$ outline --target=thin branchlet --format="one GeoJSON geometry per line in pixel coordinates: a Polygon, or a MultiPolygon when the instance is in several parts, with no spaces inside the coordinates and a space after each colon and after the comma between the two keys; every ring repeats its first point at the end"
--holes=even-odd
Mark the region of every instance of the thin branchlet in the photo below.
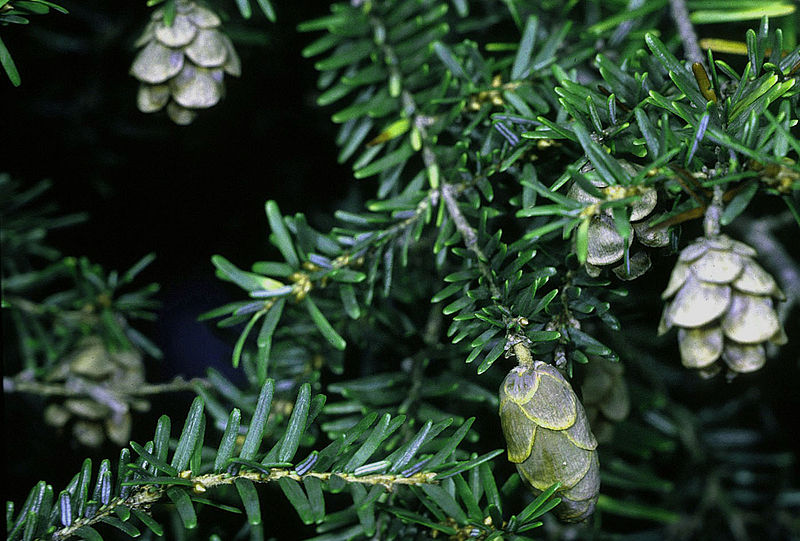
{"type": "Polygon", "coordinates": [[[446,184],[441,187],[442,198],[449,213],[467,248],[475,254],[477,258],[477,264],[482,276],[486,281],[493,299],[498,302],[502,295],[499,288],[495,282],[491,270],[486,263],[486,257],[482,252],[478,245],[476,232],[469,224],[458,206],[456,198],[454,194],[455,190],[452,185],[446,184]]]}
{"type": "Polygon", "coordinates": [[[696,33],[692,24],[686,4],[685,0],[670,0],[671,10],[672,16],[676,23],[678,31],[682,41],[685,55],[691,62],[705,65],[705,58],[701,51],[696,33]]]}
{"type": "Polygon", "coordinates": [[[514,352],[519,364],[523,366],[533,366],[534,360],[529,348],[521,341],[514,344],[514,352]]]}
{"type": "Polygon", "coordinates": [[[707,238],[714,237],[720,235],[720,221],[723,210],[723,188],[719,185],[715,185],[713,189],[713,198],[711,204],[706,208],[704,219],[704,232],[707,238]]]}
{"type": "MultiPolygon", "coordinates": [[[[96,389],[103,386],[83,381],[79,383],[47,383],[32,379],[26,371],[14,376],[3,378],[3,391],[7,393],[23,393],[54,397],[85,398],[98,398],[96,389]]],[[[144,384],[127,389],[123,392],[119,390],[102,389],[106,394],[109,401],[123,401],[127,397],[140,397],[152,395],[184,391],[194,391],[198,385],[205,388],[209,388],[210,384],[202,378],[195,378],[187,381],[179,376],[170,382],[159,384],[144,384]]],[[[111,403],[104,401],[99,401],[108,405],[111,403]]]]}
{"type": "MultiPolygon", "coordinates": [[[[243,471],[236,474],[224,473],[215,473],[193,476],[190,471],[180,473],[182,487],[187,480],[195,493],[201,494],[214,487],[230,485],[241,479],[264,484],[284,479],[291,479],[300,483],[305,478],[315,478],[325,482],[330,481],[332,477],[337,477],[346,483],[354,483],[371,486],[382,486],[386,491],[390,492],[401,486],[414,486],[426,484],[437,484],[435,472],[418,472],[408,476],[400,474],[370,474],[358,476],[352,473],[336,472],[310,472],[300,475],[291,469],[275,468],[266,473],[261,472],[243,471]]],[[[170,486],[169,484],[138,486],[125,498],[116,498],[100,508],[92,517],[76,519],[71,525],[55,531],[52,538],[55,541],[64,541],[73,537],[80,528],[97,524],[120,508],[149,512],[150,507],[161,500],[170,486]]]]}

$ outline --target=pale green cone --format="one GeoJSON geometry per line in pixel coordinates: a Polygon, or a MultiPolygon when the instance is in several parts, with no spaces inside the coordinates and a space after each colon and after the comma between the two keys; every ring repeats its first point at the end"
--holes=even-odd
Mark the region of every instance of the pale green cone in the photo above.
{"type": "Polygon", "coordinates": [[[140,111],[148,113],[159,111],[165,108],[170,119],[180,125],[188,125],[197,117],[197,110],[211,107],[218,103],[225,93],[224,74],[239,76],[241,72],[240,60],[230,40],[219,28],[221,21],[213,12],[188,0],[177,0],[175,17],[172,25],[167,26],[164,21],[163,9],[156,10],[136,46],[141,48],[129,72],[142,83],[137,98],[137,105],[140,111]]]}
{"type": "Polygon", "coordinates": [[[786,337],[775,310],[775,302],[786,299],[773,278],[752,259],[757,253],[750,247],[721,234],[710,238],[700,238],[685,248],[680,254],[662,298],[667,301],[659,328],[659,334],[663,334],[674,326],[679,328],[678,338],[682,364],[697,371],[706,378],[719,372],[721,365],[727,366],[729,376],[754,371],[762,367],[766,360],[765,342],[781,345],[786,342],[786,337]]]}
{"type": "Polygon", "coordinates": [[[599,490],[599,466],[596,449],[597,442],[589,427],[585,411],[570,385],[554,366],[536,360],[532,366],[519,366],[511,370],[503,382],[500,392],[500,416],[503,433],[507,444],[509,460],[517,465],[518,472],[537,494],[559,481],[561,485],[556,494],[563,502],[553,510],[558,518],[567,522],[579,522],[590,516],[594,509],[599,490]]]}

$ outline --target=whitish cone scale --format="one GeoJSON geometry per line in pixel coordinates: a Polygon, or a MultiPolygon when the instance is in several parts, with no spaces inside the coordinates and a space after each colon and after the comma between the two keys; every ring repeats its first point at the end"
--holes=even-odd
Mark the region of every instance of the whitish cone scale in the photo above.
{"type": "Polygon", "coordinates": [[[678,339],[683,366],[699,370],[701,375],[710,377],[720,371],[720,360],[727,366],[730,375],[755,371],[764,365],[766,357],[765,344],[769,342],[778,345],[784,344],[787,339],[774,308],[775,301],[784,300],[785,296],[771,276],[752,259],[757,253],[749,246],[723,235],[716,235],[697,240],[682,251],[662,298],[667,300],[658,331],[661,335],[674,326],[679,328],[678,339]]]}
{"type": "Polygon", "coordinates": [[[169,27],[164,20],[164,9],[159,9],[154,12],[150,22],[136,44],[143,47],[138,54],[131,68],[131,74],[141,82],[137,100],[139,110],[146,113],[158,111],[166,107],[167,114],[176,124],[185,125],[191,123],[197,115],[196,110],[212,107],[224,96],[224,74],[239,76],[241,71],[240,61],[229,38],[218,29],[221,22],[217,14],[188,0],[177,0],[175,18],[169,27]]]}
{"type": "Polygon", "coordinates": [[[509,460],[517,465],[518,472],[537,494],[559,481],[561,485],[556,494],[563,501],[553,511],[560,520],[578,523],[593,514],[599,491],[599,464],[596,450],[597,442],[589,427],[584,409],[569,384],[556,368],[540,360],[511,369],[500,388],[500,416],[502,429],[507,445],[509,460]]]}

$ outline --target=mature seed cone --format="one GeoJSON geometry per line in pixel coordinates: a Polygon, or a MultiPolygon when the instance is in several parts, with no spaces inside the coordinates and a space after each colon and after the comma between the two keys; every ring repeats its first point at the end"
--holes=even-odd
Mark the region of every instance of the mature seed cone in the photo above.
{"type": "Polygon", "coordinates": [[[158,111],[165,107],[170,118],[179,125],[186,125],[192,122],[197,114],[196,110],[212,107],[224,96],[224,72],[238,77],[241,72],[240,60],[230,39],[218,29],[221,21],[215,13],[188,0],[177,0],[175,17],[170,27],[164,22],[164,8],[155,11],[150,22],[135,46],[143,46],[129,72],[141,82],[137,100],[139,110],[146,113],[158,111]]]}
{"type": "Polygon", "coordinates": [[[127,445],[130,435],[132,420],[130,408],[143,411],[150,407],[146,400],[132,400],[123,398],[144,382],[144,366],[141,354],[137,350],[111,353],[99,337],[88,337],[81,342],[74,354],[49,377],[48,381],[65,381],[67,387],[86,396],[68,398],[62,403],[51,403],[44,412],[45,422],[60,429],[72,421],[71,427],[74,437],[86,447],[99,447],[106,438],[118,445],[127,445]]]}
{"type": "Polygon", "coordinates": [[[599,491],[599,464],[596,450],[597,442],[591,431],[583,407],[569,384],[555,367],[541,361],[535,361],[531,366],[518,366],[509,372],[500,388],[500,416],[503,433],[507,444],[509,460],[516,464],[519,473],[537,495],[558,481],[562,484],[556,494],[563,501],[554,510],[557,517],[565,522],[579,522],[593,514],[599,491]]]}
{"type": "Polygon", "coordinates": [[[628,416],[630,409],[630,400],[627,386],[624,375],[624,366],[618,362],[613,362],[601,357],[593,357],[586,366],[583,383],[581,388],[586,414],[593,432],[600,443],[606,443],[612,440],[615,424],[623,420],[628,416]]]}
{"type": "MultiPolygon", "coordinates": [[[[588,231],[588,251],[585,267],[589,275],[598,276],[603,268],[619,262],[623,259],[626,247],[614,224],[612,209],[608,208],[591,218],[588,231]]],[[[636,237],[641,244],[650,247],[663,247],[669,243],[669,236],[666,229],[649,227],[646,218],[650,217],[657,204],[657,192],[654,188],[645,187],[640,189],[639,198],[631,204],[630,220],[632,231],[629,241],[628,248],[636,237]]],[[[607,200],[628,196],[620,187],[608,185],[599,180],[593,179],[592,183],[600,190],[607,194],[607,199],[599,199],[586,192],[576,183],[572,185],[567,195],[587,206],[601,203],[607,200]]],[[[636,252],[629,258],[630,269],[624,262],[612,268],[615,274],[623,280],[632,280],[644,274],[651,266],[649,256],[644,252],[636,252]]],[[[622,165],[634,175],[637,171],[629,164],[622,165]]]]}
{"type": "Polygon", "coordinates": [[[765,364],[765,343],[784,344],[787,339],[774,308],[774,300],[786,300],[772,276],[753,260],[757,252],[749,246],[723,235],[697,239],[681,252],[662,299],[672,299],[666,304],[659,327],[659,334],[665,334],[673,325],[679,328],[678,338],[682,363],[689,368],[698,369],[701,375],[708,377],[715,375],[720,369],[720,358],[726,363],[730,376],[757,370],[765,364]]]}

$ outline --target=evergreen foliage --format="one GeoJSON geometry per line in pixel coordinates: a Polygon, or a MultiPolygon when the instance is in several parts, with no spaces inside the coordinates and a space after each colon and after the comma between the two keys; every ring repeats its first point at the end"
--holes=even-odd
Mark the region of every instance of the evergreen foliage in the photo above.
{"type": "MultiPolygon", "coordinates": [[[[785,373],[796,388],[800,265],[779,231],[800,227],[799,57],[795,5],[772,1],[718,3],[707,0],[671,2],[518,2],[413,0],[333,2],[329,13],[298,26],[310,39],[302,53],[319,71],[317,104],[331,111],[340,161],[351,166],[365,199],[335,212],[333,227],[324,231],[303,214],[284,215],[274,199],[264,205],[274,259],[235,261],[223,254],[209,255],[218,278],[237,287],[241,298],[200,316],[236,333],[231,363],[243,376],[237,382],[213,368],[200,380],[134,385],[128,372],[93,373],[76,360],[92,338],[110,355],[159,358],[160,350],[128,321],[153,317],[157,287],[136,285],[153,256],[146,256],[123,274],[60,253],[44,241],[47,231],[79,221],[82,216],[57,217],[34,204],[48,184],[26,189],[2,175],[3,313],[11,322],[18,346],[6,361],[5,390],[54,397],[76,416],[79,398],[100,409],[107,437],[122,447],[117,460],[87,461],[65,488],[39,481],[25,501],[6,504],[7,541],[125,538],[266,539],[278,521],[261,485],[278,485],[270,497],[287,501],[315,539],[465,539],[596,538],[787,539],[800,535],[800,486],[795,458],[776,421],[769,380],[745,373],[761,368],[785,373]],[[787,333],[764,350],[767,335],[743,346],[726,329],[725,348],[761,347],[760,363],[736,364],[738,394],[719,401],[703,399],[725,380],[703,380],[681,367],[675,337],[656,338],[662,291],[676,305],[666,281],[677,255],[697,237],[713,248],[722,230],[755,248],[744,257],[770,287],[759,295],[775,338],[782,323],[787,333]],[[151,394],[188,389],[196,394],[179,433],[168,415],[159,416],[152,439],[126,444],[130,434],[113,430],[151,394]],[[756,20],[741,43],[687,38],[685,25],[756,20]],[[539,369],[559,384],[554,392],[534,378],[497,396],[507,372],[517,365],[539,369]],[[242,515],[233,528],[199,532],[207,506],[242,515]],[[586,468],[560,479],[556,453],[582,457],[586,468]],[[579,500],[578,525],[564,525],[560,496],[579,500]],[[714,51],[743,48],[742,66],[714,51]],[[609,423],[601,436],[580,405],[585,394],[593,424],[609,423]],[[562,443],[559,452],[540,443],[546,434],[562,443]]],[[[724,317],[744,317],[714,287],[745,300],[737,273],[721,279],[716,259],[693,303],[723,306],[724,317]]],[[[42,0],[0,0],[0,24],[17,23],[21,12],[67,11],[42,0]]],[[[257,0],[262,15],[279,26],[289,4],[257,0]]],[[[14,86],[21,80],[2,41],[0,58],[14,86]]],[[[176,0],[150,1],[166,21],[175,15],[176,0]]],[[[688,273],[708,257],[680,255],[688,273]]],[[[253,17],[252,2],[235,0],[240,17],[253,17]]]]}

